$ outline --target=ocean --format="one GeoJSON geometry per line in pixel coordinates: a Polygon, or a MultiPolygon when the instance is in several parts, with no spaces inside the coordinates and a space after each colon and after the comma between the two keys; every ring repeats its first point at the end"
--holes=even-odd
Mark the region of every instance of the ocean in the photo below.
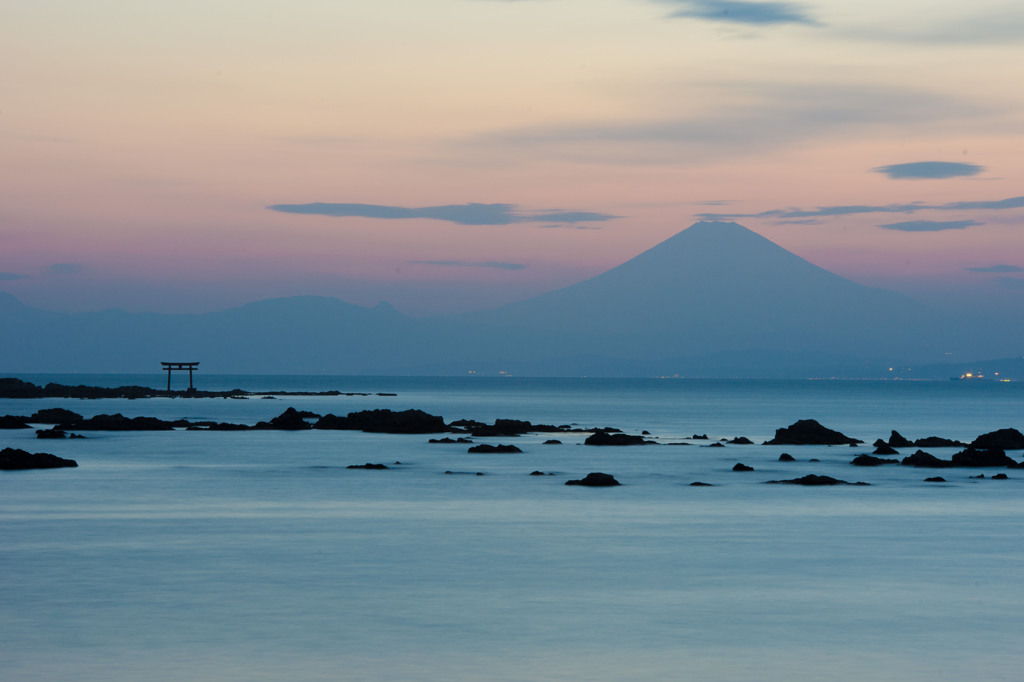
{"type": "MultiPolygon", "coordinates": [[[[476,680],[808,680],[1018,680],[1024,660],[1019,644],[1024,621],[1024,471],[1010,470],[1008,480],[992,480],[993,470],[850,466],[850,460],[895,429],[912,439],[933,435],[965,440],[1006,426],[1024,430],[1024,384],[1009,382],[714,381],[710,380],[221,376],[196,374],[199,389],[337,390],[371,395],[281,397],[276,399],[0,400],[0,416],[62,406],[88,416],[104,413],[253,423],[279,415],[286,407],[340,415],[364,409],[421,409],[449,420],[510,418],[650,433],[658,446],[598,447],[581,445],[586,434],[529,435],[476,441],[517,444],[520,454],[469,454],[465,445],[427,443],[429,436],[330,431],[277,432],[87,432],[84,440],[38,441],[31,430],[0,430],[0,445],[76,459],[79,468],[0,473],[0,679],[7,681],[476,680]],[[803,417],[866,441],[865,446],[704,445],[744,435],[758,444],[803,417]],[[801,487],[763,483],[818,473],[871,486],[801,487]],[[612,474],[624,485],[600,490],[563,485],[594,470],[612,474]],[[388,464],[387,471],[346,469],[367,462],[388,464]],[[737,461],[755,470],[732,472],[737,461]]],[[[164,386],[166,375],[20,375],[36,383],[164,386]]],[[[946,459],[955,449],[927,449],[946,459]]]]}

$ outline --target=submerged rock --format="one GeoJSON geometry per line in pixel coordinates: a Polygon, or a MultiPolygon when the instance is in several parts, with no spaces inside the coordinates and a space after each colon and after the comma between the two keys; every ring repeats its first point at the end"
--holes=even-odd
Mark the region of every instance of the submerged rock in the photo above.
{"type": "Polygon", "coordinates": [[[767,445],[850,445],[859,444],[863,441],[849,437],[839,432],[825,427],[815,420],[811,419],[805,419],[796,422],[788,427],[777,429],[775,437],[771,440],[766,442],[767,445]]]}
{"type": "Polygon", "coordinates": [[[706,482],[699,481],[695,481],[689,484],[690,487],[713,487],[713,484],[706,483],[706,482]]]}
{"type": "Polygon", "coordinates": [[[317,429],[338,430],[358,430],[375,433],[411,434],[441,433],[449,430],[442,417],[429,414],[419,410],[412,409],[398,412],[386,409],[377,409],[350,413],[345,417],[340,417],[330,414],[324,415],[312,427],[317,429]]]}
{"type": "Polygon", "coordinates": [[[935,436],[931,436],[916,440],[912,445],[919,448],[930,447],[964,447],[966,444],[959,441],[949,439],[935,436]]]}
{"type": "Polygon", "coordinates": [[[78,467],[77,461],[61,458],[48,453],[30,453],[23,450],[12,448],[4,448],[0,453],[0,470],[22,470],[78,467]]]}
{"type": "Polygon", "coordinates": [[[901,462],[902,465],[923,468],[947,468],[955,466],[952,461],[942,460],[922,450],[917,450],[914,454],[904,458],[901,462]]]}
{"type": "Polygon", "coordinates": [[[30,428],[28,421],[28,417],[12,415],[0,416],[0,429],[25,429],[30,428]]]}
{"type": "Polygon", "coordinates": [[[877,466],[885,464],[900,464],[899,460],[895,459],[887,459],[871,456],[873,455],[862,454],[854,458],[851,462],[852,465],[861,466],[877,466]]]}
{"type": "Polygon", "coordinates": [[[736,463],[732,469],[732,471],[737,472],[751,472],[755,470],[753,467],[746,465],[742,463],[736,463]]]}
{"type": "Polygon", "coordinates": [[[787,453],[783,453],[779,456],[778,461],[783,462],[796,462],[795,458],[791,455],[787,453]]]}
{"type": "Polygon", "coordinates": [[[495,445],[491,444],[480,444],[469,448],[468,453],[522,453],[521,449],[514,445],[506,444],[499,444],[495,445]]]}
{"type": "Polygon", "coordinates": [[[53,428],[51,429],[38,429],[35,433],[37,439],[64,439],[68,436],[66,432],[57,428],[53,428]]]}
{"type": "Polygon", "coordinates": [[[62,408],[49,408],[36,411],[29,419],[30,423],[43,424],[51,424],[72,425],[83,420],[83,416],[70,410],[62,408]]]}
{"type": "Polygon", "coordinates": [[[948,482],[943,477],[937,476],[935,477],[930,477],[923,480],[926,482],[948,482]]]}
{"type": "Polygon", "coordinates": [[[852,483],[827,476],[821,475],[808,474],[808,475],[795,479],[766,481],[769,484],[786,484],[812,486],[853,485],[866,486],[871,484],[863,482],[852,483]]]}
{"type": "Polygon", "coordinates": [[[970,446],[977,449],[992,449],[997,448],[1001,450],[1005,450],[1024,449],[1024,435],[1016,429],[1010,428],[1005,428],[979,436],[972,442],[970,446]]]}
{"type": "Polygon", "coordinates": [[[375,463],[367,463],[360,465],[350,465],[345,468],[350,469],[378,470],[387,470],[390,468],[388,466],[381,463],[373,464],[375,463]]]}
{"type": "Polygon", "coordinates": [[[753,445],[753,443],[750,439],[746,437],[740,436],[727,441],[731,444],[742,445],[753,445]]]}
{"type": "Polygon", "coordinates": [[[597,472],[590,472],[583,479],[573,480],[569,480],[564,484],[568,486],[607,487],[617,486],[621,485],[613,476],[605,473],[597,472]]]}
{"type": "Polygon", "coordinates": [[[611,432],[602,430],[594,433],[584,441],[584,445],[603,446],[620,446],[637,445],[656,444],[654,441],[648,440],[639,435],[633,435],[622,433],[611,432]]]}
{"type": "Polygon", "coordinates": [[[111,415],[101,414],[80,421],[74,424],[75,430],[124,431],[170,431],[174,428],[172,423],[151,417],[142,417],[128,418],[119,413],[111,415]]]}
{"type": "Polygon", "coordinates": [[[971,445],[962,451],[954,454],[951,459],[953,466],[964,467],[1012,467],[1017,464],[1013,459],[1007,456],[1003,450],[998,448],[977,449],[971,445]]]}
{"type": "Polygon", "coordinates": [[[914,445],[911,441],[902,436],[898,431],[892,429],[888,444],[888,445],[894,448],[900,448],[913,447],[914,445]]]}

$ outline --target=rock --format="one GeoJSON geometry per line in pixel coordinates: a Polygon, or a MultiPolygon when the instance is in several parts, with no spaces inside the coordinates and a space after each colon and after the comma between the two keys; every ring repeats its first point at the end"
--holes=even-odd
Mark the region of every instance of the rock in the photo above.
{"type": "Polygon", "coordinates": [[[852,465],[861,466],[877,466],[885,464],[900,464],[899,460],[895,459],[885,459],[872,456],[873,455],[862,454],[854,458],[851,462],[852,465]]]}
{"type": "Polygon", "coordinates": [[[713,487],[712,484],[711,484],[704,482],[699,481],[695,481],[691,483],[690,482],[689,486],[694,487],[713,487]]]}
{"type": "Polygon", "coordinates": [[[613,476],[605,473],[597,472],[590,472],[583,479],[566,481],[565,485],[569,486],[573,485],[591,487],[609,487],[621,485],[613,476]]]}
{"type": "Polygon", "coordinates": [[[791,455],[787,453],[783,453],[779,456],[778,461],[783,462],[795,462],[795,458],[791,455]]]}
{"type": "Polygon", "coordinates": [[[964,447],[966,444],[962,442],[935,436],[931,436],[916,440],[912,445],[919,448],[930,447],[964,447]]]}
{"type": "Polygon", "coordinates": [[[469,448],[468,453],[522,453],[521,449],[514,445],[510,445],[500,444],[496,445],[488,444],[480,444],[469,448]]]}
{"type": "Polygon", "coordinates": [[[252,428],[263,430],[307,430],[313,427],[304,418],[302,413],[289,406],[282,414],[272,419],[268,422],[259,422],[252,428]]]}
{"type": "Polygon", "coordinates": [[[35,431],[37,439],[65,439],[67,436],[66,432],[60,429],[54,428],[50,429],[39,429],[35,431]]]}
{"type": "Polygon", "coordinates": [[[895,448],[899,448],[914,447],[913,443],[904,437],[898,432],[896,430],[892,430],[888,443],[889,446],[895,448]]]}
{"type": "Polygon", "coordinates": [[[238,424],[223,422],[219,423],[215,422],[207,425],[207,430],[214,431],[240,431],[249,430],[254,428],[244,424],[238,424]]]}
{"type": "Polygon", "coordinates": [[[544,441],[543,445],[561,445],[562,441],[555,439],[551,439],[544,441]]]}
{"type": "Polygon", "coordinates": [[[470,439],[462,437],[455,439],[448,437],[438,439],[429,439],[428,442],[430,444],[471,444],[473,441],[470,439]]]}
{"type": "Polygon", "coordinates": [[[584,441],[584,445],[605,446],[619,446],[638,445],[655,444],[654,441],[647,440],[638,435],[631,435],[619,432],[611,432],[602,430],[594,433],[584,441]]]}
{"type": "Polygon", "coordinates": [[[691,440],[708,440],[709,438],[707,434],[703,434],[699,435],[698,434],[694,434],[691,436],[691,440]]]}
{"type": "Polygon", "coordinates": [[[716,448],[724,448],[725,446],[723,443],[719,442],[715,442],[703,447],[716,448]]]}
{"type": "Polygon", "coordinates": [[[1012,428],[1005,428],[979,436],[971,443],[971,447],[978,449],[990,449],[997,448],[1003,450],[1007,450],[1024,449],[1024,434],[1017,430],[1012,428]]]}
{"type": "Polygon", "coordinates": [[[768,484],[786,484],[810,486],[841,485],[851,485],[866,486],[871,484],[863,482],[852,483],[827,476],[819,475],[809,474],[799,478],[784,480],[777,480],[767,481],[768,484]]]}
{"type": "Polygon", "coordinates": [[[528,474],[531,476],[544,476],[547,475],[543,472],[536,470],[528,474]]]}
{"type": "Polygon", "coordinates": [[[887,442],[879,438],[873,443],[873,447],[877,448],[885,446],[889,446],[887,442]]]}
{"type": "Polygon", "coordinates": [[[930,454],[921,450],[917,450],[914,454],[904,458],[901,462],[902,465],[918,467],[919,468],[948,468],[954,466],[953,461],[941,460],[930,454]]]}
{"type": "Polygon", "coordinates": [[[753,467],[746,465],[742,463],[736,463],[732,469],[732,471],[737,472],[748,472],[755,471],[753,467]]]}
{"type": "Polygon", "coordinates": [[[897,455],[899,454],[897,450],[887,444],[883,442],[873,453],[875,455],[897,455]]]}
{"type": "Polygon", "coordinates": [[[70,410],[59,408],[40,409],[29,418],[30,423],[43,424],[51,424],[72,425],[82,421],[83,416],[70,410]]]}
{"type": "Polygon", "coordinates": [[[1003,450],[998,448],[982,449],[977,449],[972,446],[969,446],[961,452],[955,453],[952,457],[952,462],[953,466],[964,467],[999,467],[1014,466],[1016,463],[1013,459],[1007,456],[1003,450]]]}
{"type": "Polygon", "coordinates": [[[858,444],[864,442],[849,437],[837,431],[829,429],[812,419],[805,419],[796,422],[788,427],[777,429],[775,437],[764,444],[771,445],[845,445],[858,444]]]}
{"type": "Polygon", "coordinates": [[[984,474],[978,474],[980,475],[973,476],[969,476],[970,479],[984,479],[986,478],[984,474]]]}
{"type": "Polygon", "coordinates": [[[360,465],[350,465],[345,468],[350,469],[378,470],[387,470],[390,468],[388,466],[381,463],[376,464],[372,463],[367,463],[360,465]]]}
{"type": "Polygon", "coordinates": [[[30,428],[28,421],[28,417],[12,415],[0,416],[0,429],[25,429],[30,428]]]}
{"type": "Polygon", "coordinates": [[[947,480],[942,477],[937,476],[935,477],[930,477],[923,480],[926,482],[947,482],[945,481],[947,480]]]}
{"type": "Polygon", "coordinates": [[[23,450],[11,448],[4,448],[0,453],[0,470],[21,470],[77,467],[77,461],[61,458],[48,453],[29,453],[23,450]]]}
{"type": "Polygon", "coordinates": [[[428,414],[420,410],[413,409],[397,412],[385,409],[378,409],[351,413],[344,417],[338,417],[331,414],[325,415],[312,427],[317,429],[340,430],[358,430],[375,433],[412,434],[441,433],[449,430],[442,417],[428,414]]]}
{"type": "Polygon", "coordinates": [[[741,445],[752,445],[754,444],[749,438],[741,436],[728,441],[730,444],[741,445]]]}
{"type": "Polygon", "coordinates": [[[128,418],[119,413],[111,415],[101,414],[78,422],[73,426],[77,430],[113,431],[166,431],[173,430],[172,423],[151,417],[142,417],[128,418]]]}
{"type": "Polygon", "coordinates": [[[992,480],[1008,480],[1008,475],[1004,473],[993,475],[992,480]]]}

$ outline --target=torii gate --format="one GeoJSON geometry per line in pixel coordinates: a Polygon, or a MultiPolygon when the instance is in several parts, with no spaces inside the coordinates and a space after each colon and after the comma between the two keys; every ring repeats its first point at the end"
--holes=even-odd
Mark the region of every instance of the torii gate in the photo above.
{"type": "Polygon", "coordinates": [[[194,390],[193,385],[192,374],[194,370],[197,370],[199,362],[161,362],[161,363],[168,374],[167,385],[167,390],[171,391],[171,372],[174,370],[187,370],[189,373],[189,391],[194,390]]]}

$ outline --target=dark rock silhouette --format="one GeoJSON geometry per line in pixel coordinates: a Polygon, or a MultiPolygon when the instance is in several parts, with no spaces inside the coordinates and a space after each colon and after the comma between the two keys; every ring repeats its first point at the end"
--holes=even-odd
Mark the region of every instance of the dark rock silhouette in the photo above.
{"type": "Polygon", "coordinates": [[[926,482],[947,482],[945,481],[947,480],[942,477],[937,476],[935,477],[930,477],[923,480],[926,482]]]}
{"type": "Polygon", "coordinates": [[[561,445],[562,441],[555,439],[551,439],[544,441],[543,445],[561,445]]]}
{"type": "Polygon", "coordinates": [[[740,436],[728,441],[730,444],[743,445],[753,445],[753,443],[750,439],[746,437],[740,436]]]}
{"type": "Polygon", "coordinates": [[[21,449],[5,448],[0,451],[0,470],[21,470],[78,467],[77,461],[61,458],[48,453],[30,453],[21,449]]]}
{"type": "Polygon", "coordinates": [[[877,446],[873,454],[876,455],[895,455],[899,454],[896,449],[883,442],[881,445],[877,446]]]}
{"type": "Polygon", "coordinates": [[[590,472],[583,479],[573,480],[569,480],[564,484],[568,486],[607,487],[617,486],[621,485],[613,476],[605,473],[597,472],[590,472]]]}
{"type": "Polygon", "coordinates": [[[736,463],[732,469],[732,471],[737,472],[750,472],[755,471],[753,467],[746,465],[742,463],[736,463]]]}
{"type": "Polygon", "coordinates": [[[913,447],[915,444],[904,437],[898,432],[896,430],[892,430],[888,443],[889,446],[895,448],[900,448],[913,447]]]}
{"type": "Polygon", "coordinates": [[[312,428],[311,424],[304,419],[301,413],[292,407],[288,407],[281,415],[273,418],[268,422],[259,422],[252,428],[264,430],[307,430],[312,428]]]}
{"type": "Polygon", "coordinates": [[[639,445],[656,444],[654,441],[648,440],[639,435],[634,435],[604,431],[598,431],[589,436],[584,442],[585,445],[601,446],[620,446],[639,445]]]}
{"type": "Polygon", "coordinates": [[[863,441],[851,438],[837,431],[832,430],[825,427],[815,420],[811,419],[805,419],[796,422],[788,427],[777,429],[775,437],[771,440],[766,442],[767,445],[853,445],[862,443],[863,441]]]}
{"type": "Polygon", "coordinates": [[[28,421],[28,417],[12,415],[0,416],[0,429],[25,429],[30,428],[28,421]]]}
{"type": "Polygon", "coordinates": [[[51,429],[38,429],[35,433],[37,439],[64,439],[68,436],[66,432],[57,428],[53,428],[51,429]]]}
{"type": "Polygon", "coordinates": [[[962,451],[955,453],[951,459],[953,466],[964,467],[1012,467],[1017,464],[1013,459],[1007,456],[1003,450],[998,448],[979,449],[969,446],[962,451]]]}
{"type": "Polygon", "coordinates": [[[913,454],[902,459],[901,464],[907,466],[912,466],[920,468],[948,468],[954,466],[953,462],[948,460],[942,460],[922,450],[918,450],[913,454]]]}
{"type": "Polygon", "coordinates": [[[827,476],[820,475],[809,474],[799,478],[784,480],[777,480],[767,481],[768,484],[785,484],[811,486],[853,485],[866,486],[871,484],[863,482],[852,483],[827,476]]]}
{"type": "Polygon", "coordinates": [[[795,458],[791,455],[787,453],[783,453],[779,456],[778,461],[783,462],[795,462],[795,458]]]}
{"type": "Polygon", "coordinates": [[[994,449],[1007,450],[1024,449],[1024,434],[1013,428],[1004,428],[993,432],[987,433],[977,437],[971,444],[971,448],[982,449],[994,449]]]}
{"type": "Polygon", "coordinates": [[[375,463],[367,463],[360,465],[350,465],[345,468],[350,469],[378,470],[387,470],[390,468],[388,466],[381,463],[373,464],[375,463]]]}
{"type": "Polygon", "coordinates": [[[345,417],[340,417],[330,414],[324,415],[312,427],[317,429],[338,430],[360,430],[366,432],[402,434],[416,434],[439,433],[449,431],[442,417],[428,414],[420,410],[413,409],[397,412],[385,409],[379,409],[350,413],[345,417]]]}
{"type": "Polygon", "coordinates": [[[724,448],[725,446],[723,443],[719,442],[715,442],[703,447],[716,448],[724,448]]]}
{"type": "Polygon", "coordinates": [[[514,445],[504,444],[499,444],[495,445],[491,444],[480,444],[469,448],[468,453],[522,453],[521,449],[514,445]]]}
{"type": "Polygon", "coordinates": [[[470,439],[462,437],[455,439],[448,437],[437,439],[429,439],[428,442],[430,444],[471,444],[473,441],[470,439]]]}
{"type": "Polygon", "coordinates": [[[852,465],[861,466],[876,466],[893,463],[894,464],[900,464],[899,460],[895,459],[885,459],[866,454],[862,454],[854,458],[851,462],[852,465]]]}
{"type": "Polygon", "coordinates": [[[1000,473],[993,476],[992,475],[992,480],[1008,480],[1008,475],[1004,473],[1000,473]]]}
{"type": "Polygon", "coordinates": [[[62,408],[49,408],[36,411],[29,419],[30,423],[43,424],[53,424],[72,425],[82,420],[83,416],[70,410],[62,408]]]}
{"type": "Polygon", "coordinates": [[[966,444],[959,441],[949,439],[935,436],[931,436],[915,440],[913,444],[914,447],[922,448],[929,447],[964,447],[966,444]]]}
{"type": "Polygon", "coordinates": [[[694,434],[691,436],[691,440],[708,440],[709,438],[707,434],[694,434]]]}
{"type": "Polygon", "coordinates": [[[119,413],[111,415],[101,414],[79,421],[73,425],[75,430],[110,431],[170,431],[174,428],[172,423],[152,417],[141,417],[128,418],[119,413]]]}
{"type": "Polygon", "coordinates": [[[694,481],[688,485],[691,487],[713,487],[713,485],[705,482],[698,481],[694,481]]]}

